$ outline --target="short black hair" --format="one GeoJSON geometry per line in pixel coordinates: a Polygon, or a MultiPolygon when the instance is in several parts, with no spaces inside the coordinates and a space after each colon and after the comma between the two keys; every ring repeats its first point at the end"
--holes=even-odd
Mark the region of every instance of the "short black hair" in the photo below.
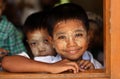
{"type": "Polygon", "coordinates": [[[84,27],[86,30],[87,32],[89,28],[89,24],[87,15],[84,9],[79,5],[72,3],[65,3],[67,4],[62,4],[53,8],[50,12],[46,22],[48,23],[46,23],[47,25],[48,27],[49,25],[48,30],[49,33],[52,37],[53,35],[53,31],[54,27],[58,22],[70,19],[77,19],[83,22],[85,27],[84,27]]]}
{"type": "Polygon", "coordinates": [[[47,12],[43,11],[39,11],[41,12],[37,12],[32,14],[28,16],[25,22],[23,27],[23,31],[25,34],[29,32],[32,32],[37,29],[46,29],[47,27],[43,24],[45,23],[43,23],[47,14],[47,12]]]}

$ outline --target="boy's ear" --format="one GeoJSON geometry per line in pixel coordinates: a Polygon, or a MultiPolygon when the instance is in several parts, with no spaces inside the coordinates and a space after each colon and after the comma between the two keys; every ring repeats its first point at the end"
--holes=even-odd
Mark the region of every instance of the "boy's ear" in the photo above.
{"type": "Polygon", "coordinates": [[[53,38],[50,36],[49,35],[49,40],[53,47],[54,48],[53,38]]]}
{"type": "Polygon", "coordinates": [[[53,40],[51,36],[48,36],[49,41],[52,45],[53,41],[52,43],[53,40]]]}

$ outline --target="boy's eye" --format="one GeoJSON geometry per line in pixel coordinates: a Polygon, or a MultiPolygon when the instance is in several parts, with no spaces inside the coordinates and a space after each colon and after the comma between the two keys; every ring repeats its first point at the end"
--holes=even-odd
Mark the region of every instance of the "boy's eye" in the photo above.
{"type": "Polygon", "coordinates": [[[75,37],[83,37],[83,34],[81,33],[77,33],[79,34],[75,34],[75,37]]]}
{"type": "Polygon", "coordinates": [[[65,36],[59,36],[58,39],[65,39],[65,36]]]}
{"type": "Polygon", "coordinates": [[[38,44],[35,42],[30,43],[31,46],[36,46],[38,44]]]}
{"type": "Polygon", "coordinates": [[[44,39],[43,41],[46,45],[47,44],[49,43],[48,39],[44,39]]]}

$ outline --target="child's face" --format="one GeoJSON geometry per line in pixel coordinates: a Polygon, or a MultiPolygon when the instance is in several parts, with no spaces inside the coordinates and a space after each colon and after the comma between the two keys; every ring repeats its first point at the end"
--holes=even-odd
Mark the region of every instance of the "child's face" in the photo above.
{"type": "Polygon", "coordinates": [[[66,58],[72,60],[78,60],[80,57],[81,59],[81,57],[86,50],[88,46],[88,39],[86,29],[85,31],[84,25],[81,21],[77,20],[69,20],[65,21],[62,21],[56,24],[54,29],[53,32],[53,44],[57,52],[64,58],[66,58]]]}
{"type": "Polygon", "coordinates": [[[36,30],[32,32],[27,33],[27,40],[30,47],[34,56],[44,56],[51,55],[55,55],[55,53],[52,47],[50,36],[48,35],[47,30],[41,29],[42,30],[38,30],[40,29],[36,30]]]}

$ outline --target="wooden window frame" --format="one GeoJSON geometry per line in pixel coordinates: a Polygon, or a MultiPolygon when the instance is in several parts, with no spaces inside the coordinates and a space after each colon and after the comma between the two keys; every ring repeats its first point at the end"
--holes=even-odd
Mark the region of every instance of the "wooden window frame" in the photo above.
{"type": "Polygon", "coordinates": [[[104,53],[105,51],[104,56],[104,62],[105,68],[103,69],[93,70],[82,72],[76,74],[70,73],[54,74],[49,74],[33,73],[14,73],[4,72],[0,72],[0,79],[110,79],[111,75],[110,76],[111,71],[110,60],[111,51],[110,49],[111,45],[110,32],[110,0],[103,0],[103,13],[104,19],[103,17],[104,23],[104,53]]]}

